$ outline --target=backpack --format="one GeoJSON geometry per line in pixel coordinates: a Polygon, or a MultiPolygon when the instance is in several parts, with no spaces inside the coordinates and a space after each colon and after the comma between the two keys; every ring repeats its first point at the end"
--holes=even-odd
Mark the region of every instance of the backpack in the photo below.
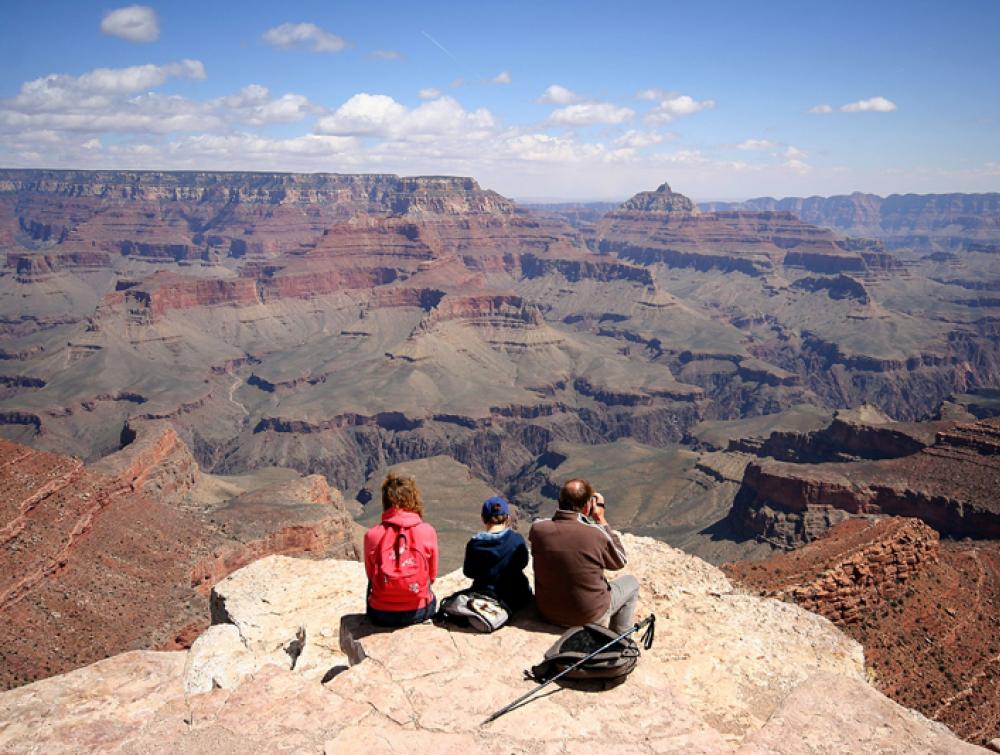
{"type": "Polygon", "coordinates": [[[506,605],[501,601],[489,595],[468,590],[462,590],[443,599],[436,618],[483,633],[490,633],[500,628],[508,621],[510,613],[506,605]]]}
{"type": "MultiPolygon", "coordinates": [[[[608,628],[594,623],[569,629],[547,650],[541,663],[532,667],[525,675],[542,684],[608,643],[618,639],[615,643],[567,674],[562,678],[576,680],[601,680],[606,681],[623,680],[635,667],[640,654],[639,647],[631,637],[618,638],[619,634],[608,628]]],[[[644,644],[648,649],[653,641],[651,636],[647,642],[644,637],[644,644]]]]}
{"type": "Polygon", "coordinates": [[[423,553],[411,546],[411,527],[403,528],[390,524],[386,524],[386,532],[380,541],[376,555],[375,570],[373,582],[377,584],[379,594],[393,602],[404,603],[416,597],[427,584],[429,571],[427,560],[423,553]]]}

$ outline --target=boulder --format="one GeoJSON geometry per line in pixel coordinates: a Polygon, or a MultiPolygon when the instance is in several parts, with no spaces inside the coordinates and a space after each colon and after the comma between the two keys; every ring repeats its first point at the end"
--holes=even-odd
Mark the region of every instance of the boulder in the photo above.
{"type": "Polygon", "coordinates": [[[220,624],[209,627],[193,644],[187,654],[184,672],[184,689],[189,694],[208,692],[215,688],[233,689],[260,666],[254,654],[244,645],[238,628],[232,624],[220,624]]]}

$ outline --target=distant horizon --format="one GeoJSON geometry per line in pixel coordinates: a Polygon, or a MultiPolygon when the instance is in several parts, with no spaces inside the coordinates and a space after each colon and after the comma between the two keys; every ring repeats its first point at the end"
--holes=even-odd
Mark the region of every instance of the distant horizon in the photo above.
{"type": "Polygon", "coordinates": [[[94,0],[54,0],[5,8],[0,73],[0,163],[27,168],[74,165],[89,169],[130,169],[153,164],[164,170],[230,169],[469,175],[506,196],[554,197],[572,201],[629,196],[639,187],[655,187],[667,176],[690,197],[825,196],[848,194],[860,186],[870,193],[980,193],[1000,190],[1000,89],[981,85],[1000,69],[1000,5],[992,0],[965,0],[946,9],[899,0],[827,7],[776,0],[758,7],[730,1],[714,7],[641,0],[626,13],[608,14],[603,4],[587,0],[530,6],[462,6],[439,1],[339,7],[312,0],[283,5],[235,0],[114,5],[94,0]]]}
{"type": "Polygon", "coordinates": [[[401,178],[450,178],[475,180],[482,189],[494,191],[520,204],[551,205],[563,204],[622,203],[639,193],[653,190],[666,181],[674,192],[686,196],[697,204],[716,203],[739,203],[759,199],[773,199],[777,201],[792,198],[830,198],[838,196],[867,195],[884,199],[890,196],[934,196],[955,194],[972,195],[1000,194],[1000,188],[994,191],[961,192],[956,191],[900,192],[882,193],[858,190],[828,194],[806,192],[798,194],[760,194],[738,197],[702,197],[685,192],[668,179],[662,180],[657,184],[638,189],[626,195],[607,197],[577,197],[553,195],[543,196],[523,196],[505,193],[486,184],[475,175],[436,173],[404,173],[361,171],[308,171],[273,169],[160,168],[80,167],[57,168],[44,166],[30,167],[0,165],[0,171],[12,170],[62,172],[189,173],[214,173],[276,175],[389,175],[401,178]]]}

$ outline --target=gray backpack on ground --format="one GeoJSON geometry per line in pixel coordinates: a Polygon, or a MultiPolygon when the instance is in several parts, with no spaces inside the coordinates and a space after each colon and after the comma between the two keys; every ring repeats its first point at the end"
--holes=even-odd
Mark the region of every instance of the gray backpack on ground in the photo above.
{"type": "Polygon", "coordinates": [[[436,619],[473,629],[478,632],[489,633],[501,628],[509,619],[509,610],[501,601],[491,596],[469,590],[463,590],[444,598],[441,603],[436,619]]]}
{"type": "MultiPolygon", "coordinates": [[[[526,673],[528,677],[542,683],[565,671],[608,643],[613,642],[610,646],[587,660],[579,666],[566,674],[564,678],[577,681],[600,680],[608,681],[623,680],[636,666],[640,653],[637,643],[629,637],[619,637],[612,629],[596,624],[588,624],[568,629],[546,652],[543,661],[526,673]]],[[[648,638],[643,637],[643,644],[648,649],[652,643],[651,631],[648,638]]]]}

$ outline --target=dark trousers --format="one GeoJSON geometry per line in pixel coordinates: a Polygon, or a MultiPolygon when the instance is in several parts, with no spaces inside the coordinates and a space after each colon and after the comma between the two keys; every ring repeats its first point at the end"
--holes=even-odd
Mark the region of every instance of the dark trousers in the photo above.
{"type": "Polygon", "coordinates": [[[369,620],[374,624],[385,627],[401,627],[419,623],[433,617],[437,609],[436,597],[432,593],[431,602],[422,608],[406,611],[390,611],[375,609],[368,605],[366,613],[369,620]]]}

